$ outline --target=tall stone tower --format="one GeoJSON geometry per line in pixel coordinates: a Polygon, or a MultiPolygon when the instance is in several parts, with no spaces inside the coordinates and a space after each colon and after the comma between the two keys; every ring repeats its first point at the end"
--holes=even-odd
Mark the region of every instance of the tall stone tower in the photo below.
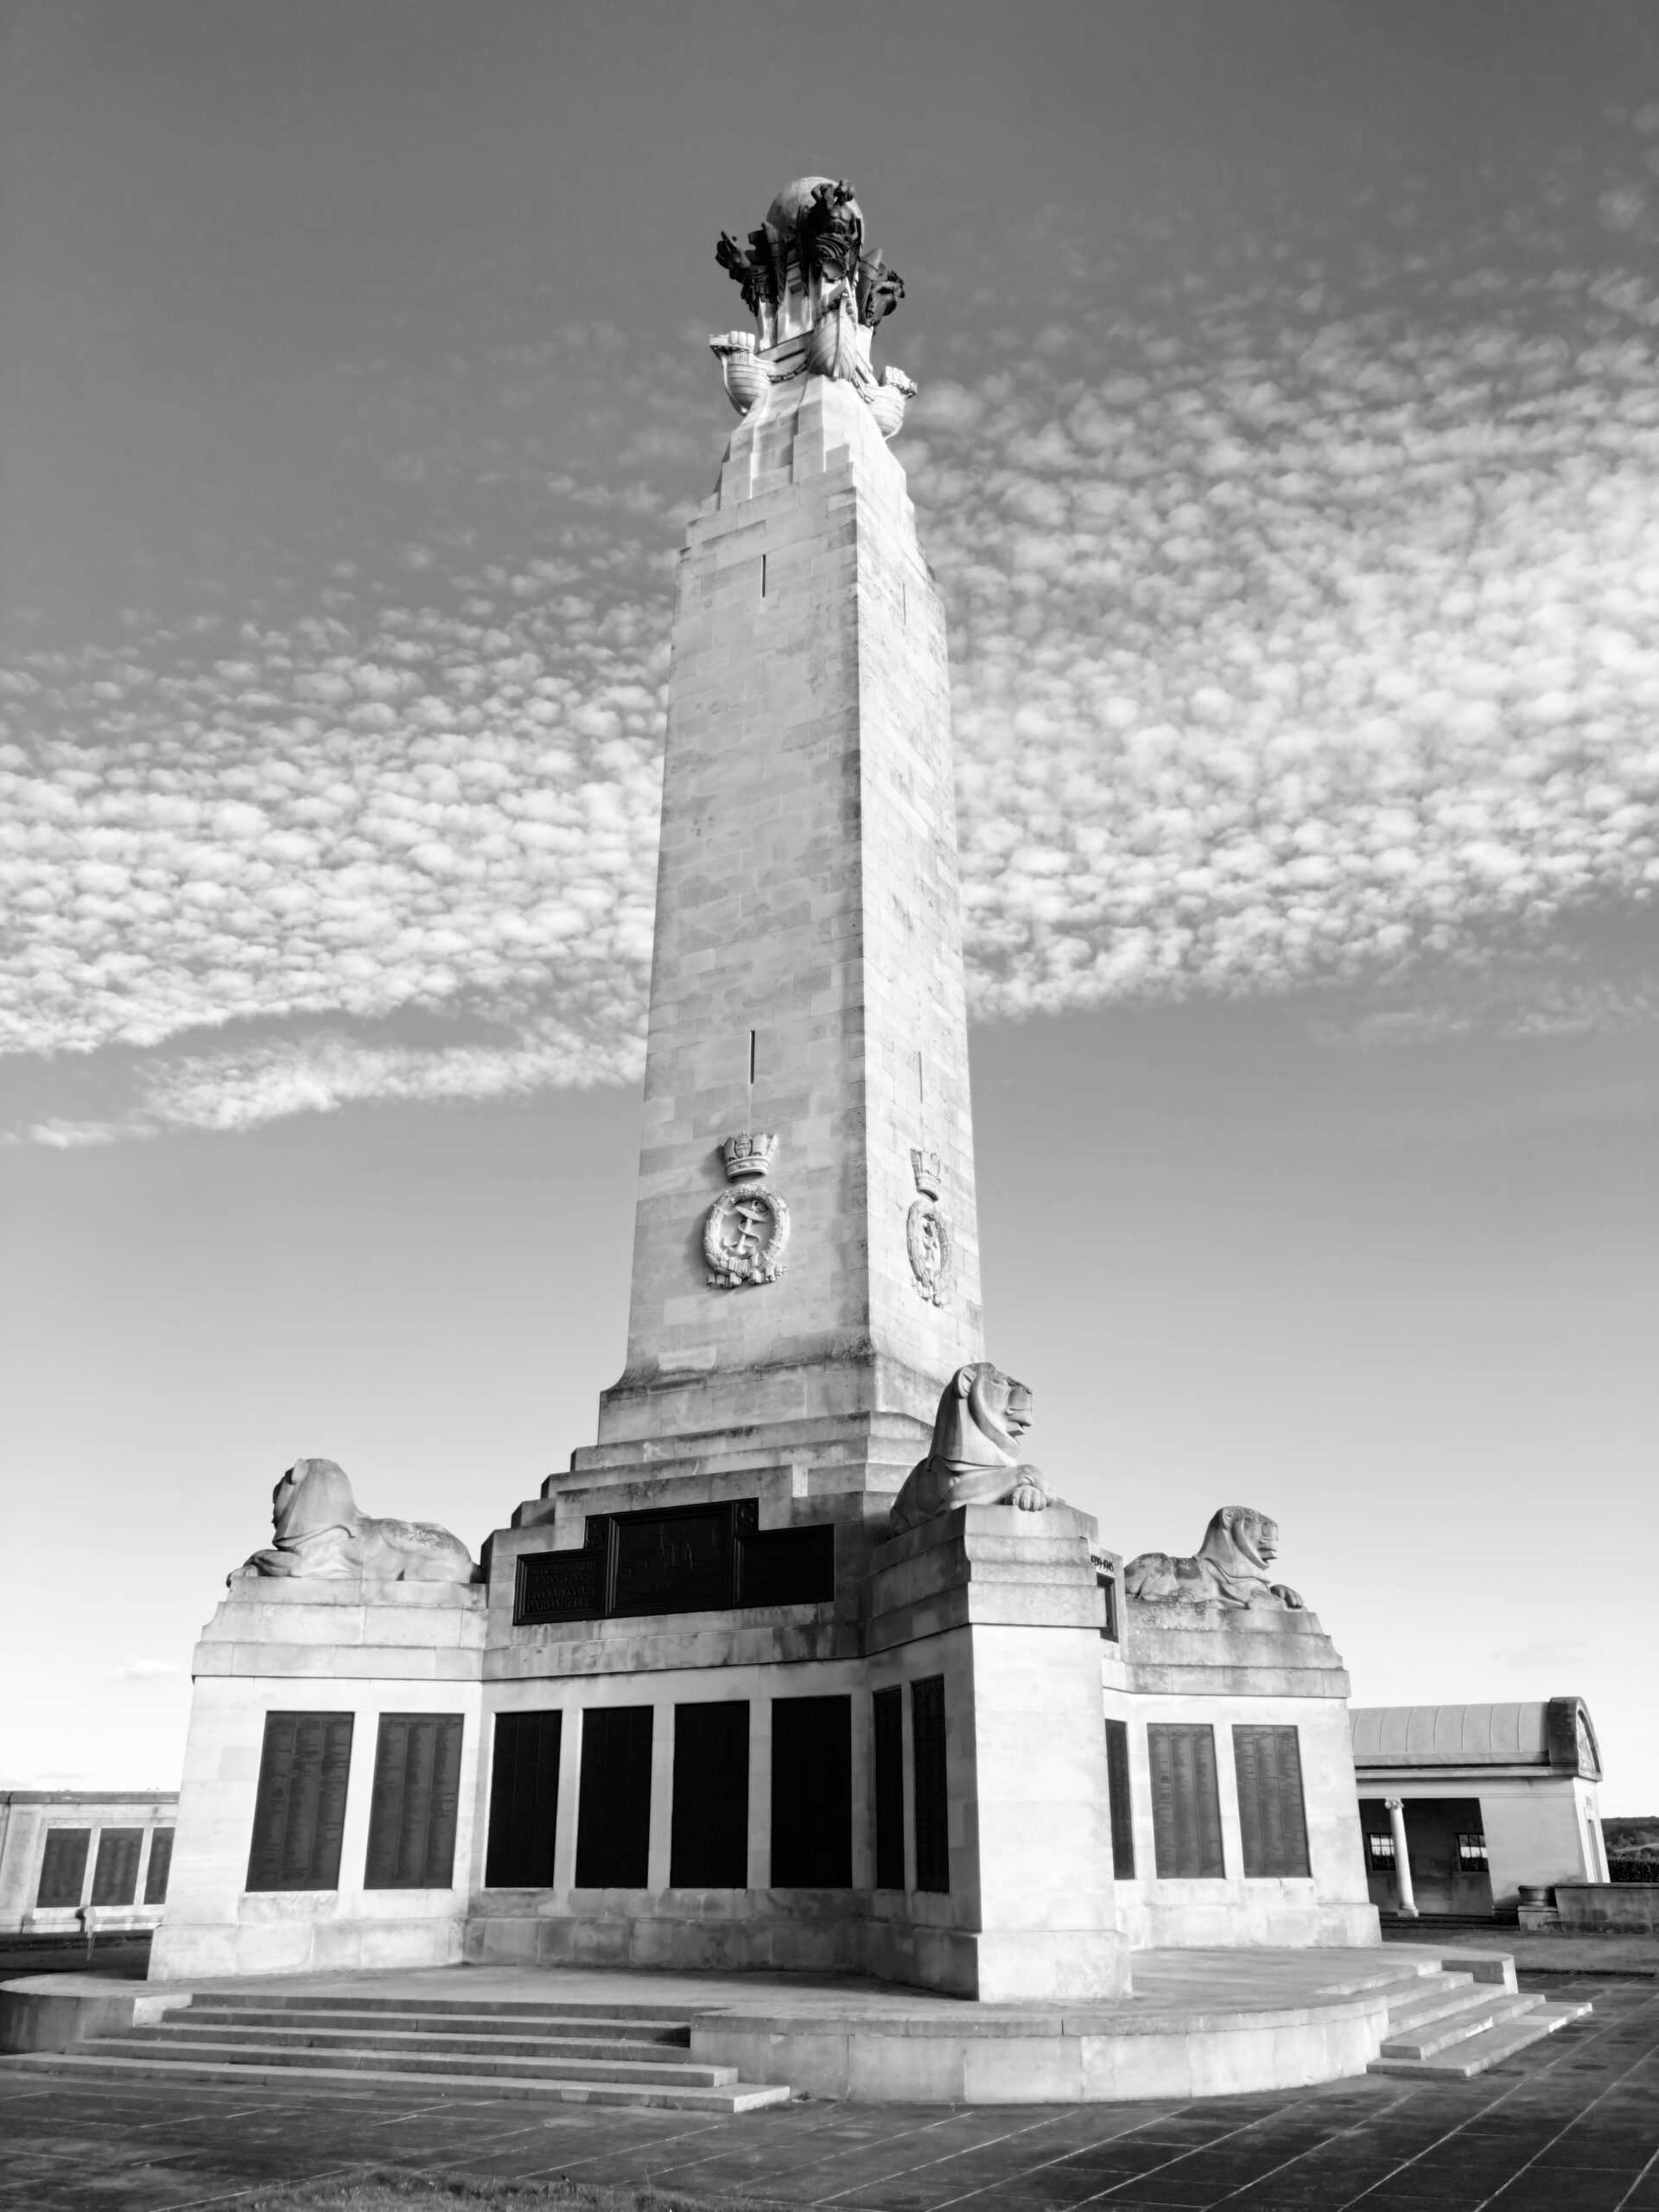
{"type": "Polygon", "coordinates": [[[577,1453],[575,1471],[592,1476],[676,1457],[762,1449],[885,1498],[925,1447],[944,1382],[981,1352],[978,1260],[944,624],[890,438],[912,387],[893,370],[879,383],[868,358],[877,323],[903,289],[866,242],[858,203],[825,180],[805,179],[779,194],[747,251],[721,244],[760,327],[713,341],[741,420],[681,556],[676,595],[645,1106],[626,1370],[601,1402],[598,1450],[577,1453]]]}

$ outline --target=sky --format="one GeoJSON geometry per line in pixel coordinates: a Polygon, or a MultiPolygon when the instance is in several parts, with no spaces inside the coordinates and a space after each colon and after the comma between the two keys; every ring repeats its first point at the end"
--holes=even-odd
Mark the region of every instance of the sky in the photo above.
{"type": "Polygon", "coordinates": [[[3,1604],[0,1786],[167,1785],[180,1764],[192,1641],[299,1453],[340,1459],[366,1510],[441,1519],[475,1546],[582,1442],[622,1359],[673,556],[734,423],[706,340],[746,319],[712,252],[798,174],[848,175],[907,296],[877,345],[921,385],[899,445],[950,618],[988,1351],[1034,1390],[1033,1456],[1115,1549],[1190,1551],[1224,1502],[1276,1516],[1284,1569],[1336,1637],[1362,1704],[1586,1695],[1603,1740],[1605,1812],[1659,1810],[1646,1569],[1659,1549],[1651,1385],[1659,1281],[1659,16],[1605,0],[1179,0],[747,6],[736,1],[16,0],[0,10],[0,1205],[4,1205],[3,1604]]]}

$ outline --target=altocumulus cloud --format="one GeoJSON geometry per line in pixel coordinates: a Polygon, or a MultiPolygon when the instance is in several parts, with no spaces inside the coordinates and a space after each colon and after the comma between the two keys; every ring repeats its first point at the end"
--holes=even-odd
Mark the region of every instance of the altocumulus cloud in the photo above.
{"type": "MultiPolygon", "coordinates": [[[[1504,256],[1370,251],[1337,282],[1271,251],[1134,290],[1072,260],[1052,320],[944,339],[901,448],[951,618],[971,994],[979,1014],[1015,1017],[1129,995],[1277,990],[1466,956],[1599,902],[1642,899],[1659,879],[1659,295],[1634,247],[1651,245],[1659,110],[1636,118],[1639,164],[1603,179],[1592,208],[1599,257],[1519,210],[1504,256]]],[[[541,483],[585,519],[554,550],[477,565],[492,528],[432,529],[373,593],[348,563],[308,617],[136,627],[118,647],[22,655],[8,677],[3,881],[14,918],[6,966],[13,1049],[133,1053],[138,1105],[109,1122],[47,1123],[36,1135],[66,1143],[176,1125],[228,1128],[358,1098],[477,1096],[632,1076],[641,1056],[667,632],[666,552],[645,530],[665,471],[707,465],[714,384],[658,373],[609,397],[601,463],[541,483]],[[365,1031],[409,1012],[471,1019],[468,1034],[417,1043],[365,1031]]],[[[389,480],[524,476],[523,431],[497,426],[486,471],[444,442],[385,457],[389,480]]],[[[501,372],[505,415],[532,416],[544,365],[531,352],[501,372]]]]}

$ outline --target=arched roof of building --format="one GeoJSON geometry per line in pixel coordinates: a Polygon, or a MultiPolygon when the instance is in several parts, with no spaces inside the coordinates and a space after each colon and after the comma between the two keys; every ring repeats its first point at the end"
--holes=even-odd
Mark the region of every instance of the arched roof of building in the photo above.
{"type": "Polygon", "coordinates": [[[1458,1767],[1477,1765],[1534,1766],[1599,1777],[1600,1760],[1593,1727],[1582,1699],[1567,1696],[1542,1701],[1351,1708],[1353,1753],[1357,1768],[1458,1767]]]}

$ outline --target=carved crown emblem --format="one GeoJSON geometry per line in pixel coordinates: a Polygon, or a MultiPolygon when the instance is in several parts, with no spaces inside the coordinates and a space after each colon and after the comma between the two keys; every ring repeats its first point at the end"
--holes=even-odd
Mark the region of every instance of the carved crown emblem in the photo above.
{"type": "Polygon", "coordinates": [[[747,1178],[764,1178],[768,1173],[779,1143],[778,1135],[745,1132],[727,1137],[721,1147],[728,1180],[735,1182],[747,1178]]]}
{"type": "Polygon", "coordinates": [[[912,1147],[911,1154],[916,1189],[928,1198],[936,1199],[940,1196],[942,1185],[940,1154],[936,1150],[912,1147]]]}

